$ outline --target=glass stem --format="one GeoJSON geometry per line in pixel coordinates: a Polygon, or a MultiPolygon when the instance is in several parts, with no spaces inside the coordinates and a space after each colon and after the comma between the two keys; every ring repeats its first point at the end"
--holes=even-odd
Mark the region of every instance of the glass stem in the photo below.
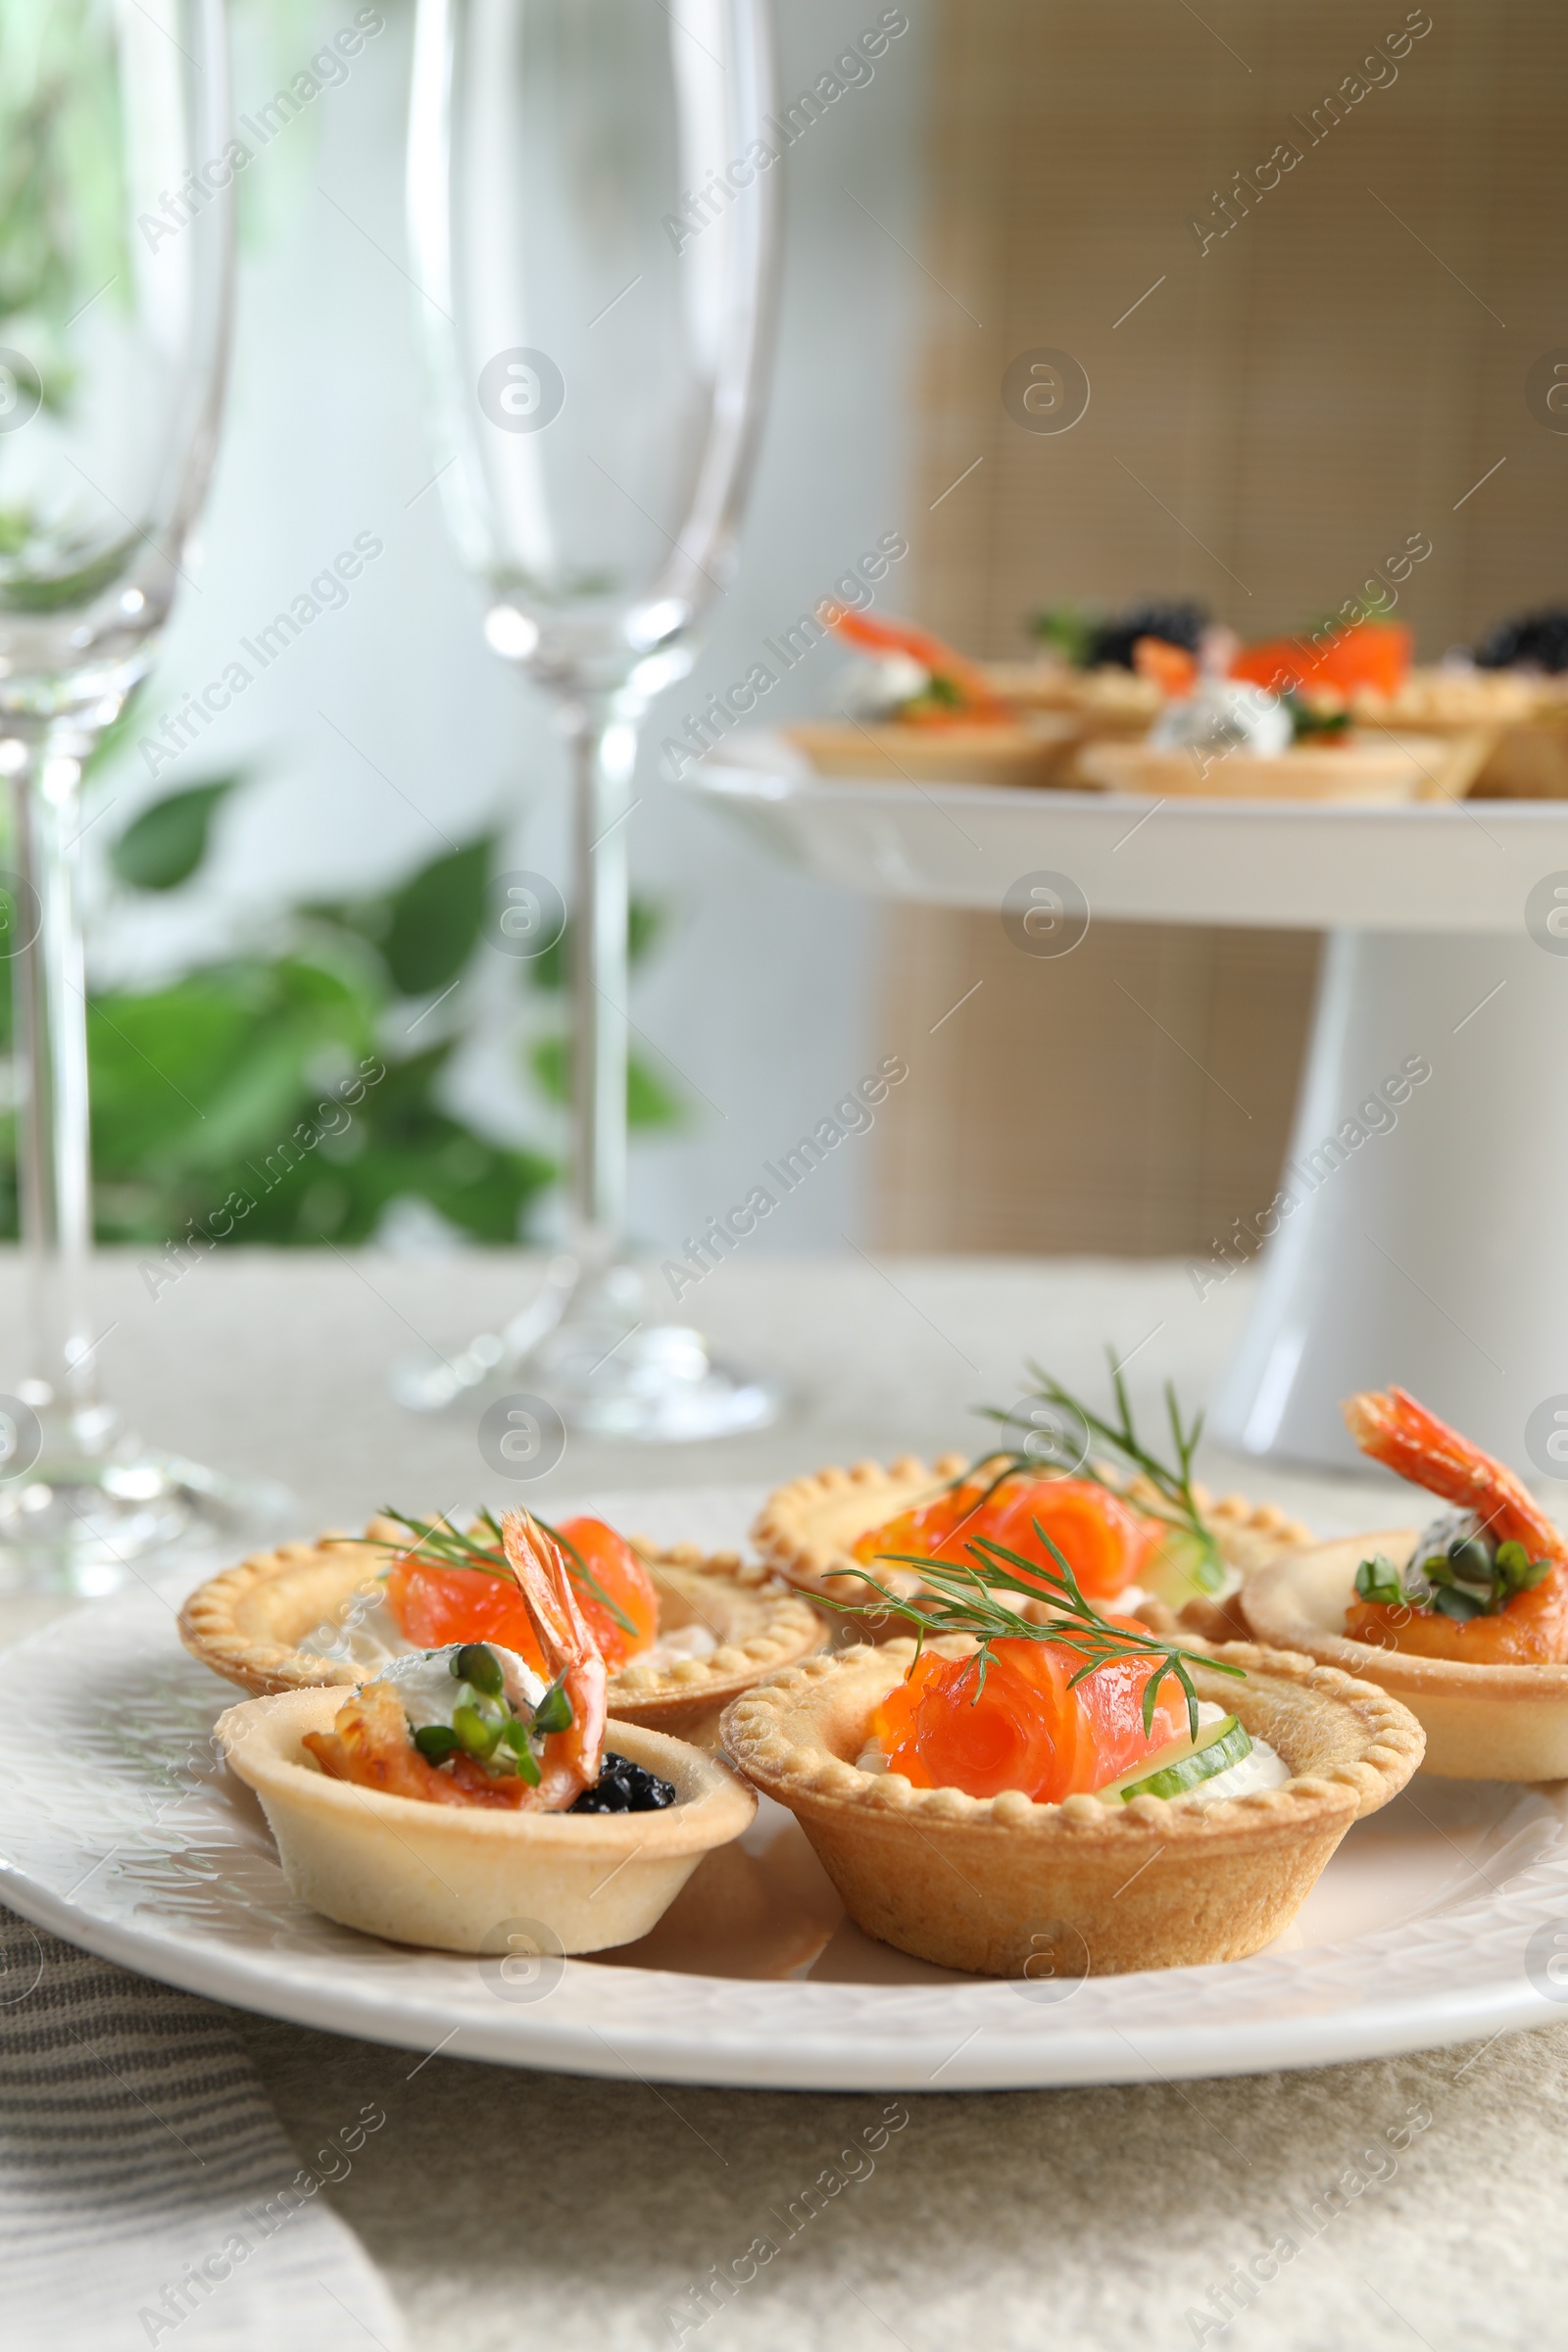
{"type": "Polygon", "coordinates": [[[591,1281],[615,1261],[624,1240],[627,1190],[628,913],[627,823],[636,745],[636,722],[615,697],[585,697],[569,706],[564,720],[571,750],[573,849],[571,1089],[573,1159],[571,1173],[572,1248],[584,1277],[591,1281]]]}
{"type": "Polygon", "coordinates": [[[21,1229],[31,1293],[32,1361],[24,1392],[26,1402],[53,1423],[54,1434],[89,1446],[103,1435],[86,1303],[86,1271],[93,1234],[84,958],[76,899],[76,854],[80,800],[79,747],[56,740],[10,744],[14,843],[22,890],[16,897],[19,948],[13,958],[19,1141],[18,1152],[21,1229]]]}

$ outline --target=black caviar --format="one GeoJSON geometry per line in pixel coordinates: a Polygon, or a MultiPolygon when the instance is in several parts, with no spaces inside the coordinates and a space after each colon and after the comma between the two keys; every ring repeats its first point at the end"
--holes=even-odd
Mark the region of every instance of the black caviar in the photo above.
{"type": "Polygon", "coordinates": [[[1203,608],[1194,603],[1149,601],[1100,622],[1090,633],[1085,667],[1112,664],[1133,669],[1135,644],[1143,637],[1152,637],[1196,655],[1208,617],[1203,608]]]}
{"type": "Polygon", "coordinates": [[[1475,660],[1482,668],[1527,667],[1555,675],[1568,669],[1568,609],[1547,608],[1531,612],[1515,615],[1497,625],[1475,651],[1475,660]]]}
{"type": "Polygon", "coordinates": [[[677,1802],[675,1787],[627,1758],[612,1751],[605,1751],[601,1776],[595,1787],[582,1792],[568,1810],[578,1814],[603,1814],[662,1810],[677,1802]]]}

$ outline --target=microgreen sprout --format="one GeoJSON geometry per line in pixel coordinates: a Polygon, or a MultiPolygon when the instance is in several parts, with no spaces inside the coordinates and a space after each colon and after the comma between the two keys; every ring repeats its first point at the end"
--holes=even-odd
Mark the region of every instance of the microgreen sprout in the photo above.
{"type": "Polygon", "coordinates": [[[452,1728],[459,1743],[466,1753],[481,1761],[487,1761],[493,1753],[501,1738],[502,1724],[480,1713],[477,1707],[467,1703],[460,1703],[454,1708],[452,1728]]]}
{"type": "Polygon", "coordinates": [[[484,1643],[468,1643],[458,1648],[449,1662],[449,1671],[455,1679],[471,1685],[474,1690],[493,1699],[501,1697],[504,1688],[504,1677],[500,1662],[491,1648],[484,1643]]]}
{"type": "Polygon", "coordinates": [[[549,1688],[533,1712],[532,1727],[535,1734],[548,1735],[562,1732],[569,1728],[573,1721],[572,1702],[562,1683],[558,1681],[549,1688]]]}
{"type": "Polygon", "coordinates": [[[527,1730],[520,1721],[514,1719],[503,1727],[501,1740],[514,1760],[517,1775],[530,1787],[538,1787],[541,1777],[539,1763],[533,1754],[527,1730]]]}
{"type": "Polygon", "coordinates": [[[456,1732],[447,1725],[436,1723],[420,1727],[413,1733],[414,1743],[420,1754],[432,1765],[439,1766],[448,1760],[462,1744],[456,1732]]]}
{"type": "Polygon", "coordinates": [[[1355,1573],[1355,1592],[1361,1600],[1387,1607],[1404,1606],[1464,1623],[1476,1617],[1500,1614],[1519,1593],[1532,1590],[1549,1574],[1553,1564],[1548,1558],[1531,1559],[1524,1545],[1511,1538],[1498,1543],[1494,1553],[1485,1537],[1461,1523],[1461,1531],[1447,1543],[1414,1556],[1401,1571],[1381,1552],[1361,1561],[1355,1573]]]}

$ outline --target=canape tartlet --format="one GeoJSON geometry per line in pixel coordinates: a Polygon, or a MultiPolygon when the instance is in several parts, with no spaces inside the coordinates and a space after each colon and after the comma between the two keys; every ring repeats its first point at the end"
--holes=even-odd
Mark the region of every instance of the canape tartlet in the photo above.
{"type": "Polygon", "coordinates": [[[1057,783],[1082,729],[1070,716],[1025,714],[996,691],[984,669],[926,631],[836,608],[827,616],[838,635],[876,662],[864,709],[843,719],[800,722],[787,729],[788,736],[821,774],[853,779],[874,778],[1039,787],[1057,783]]]}
{"type": "Polygon", "coordinates": [[[1568,1542],[1514,1475],[1398,1390],[1355,1396],[1345,1410],[1362,1450],[1455,1508],[1424,1529],[1405,1528],[1310,1547],[1264,1569],[1246,1586],[1239,1602],[1256,1639],[1289,1646],[1373,1681],[1400,1699],[1420,1720],[1427,1734],[1426,1771],[1438,1777],[1530,1781],[1568,1778],[1568,1542]]]}
{"type": "Polygon", "coordinates": [[[1087,740],[1143,735],[1160,712],[1161,692],[1153,677],[1140,672],[1137,650],[1150,642],[1193,659],[1200,653],[1210,621],[1206,610],[1191,602],[1152,597],[1110,615],[1064,604],[1034,614],[1030,630],[1041,642],[1041,653],[1030,662],[987,662],[983,672],[992,690],[1023,710],[1059,712],[1075,718],[1087,740]]]}
{"type": "MultiPolygon", "coordinates": [[[[853,1591],[843,1580],[852,1571],[864,1566],[893,1594],[917,1592],[921,1580],[918,1565],[882,1558],[865,1541],[984,1468],[987,1460],[954,1452],[926,1461],[915,1455],[902,1455],[887,1465],[866,1459],[847,1467],[831,1466],[790,1481],[770,1495],[753,1529],[753,1541],[765,1561],[803,1591],[830,1599],[853,1591]]],[[[1176,1589],[1167,1604],[1179,1615],[1193,1609],[1191,1624],[1207,1634],[1244,1633],[1245,1627],[1211,1615],[1247,1578],[1283,1554],[1314,1543],[1312,1531],[1273,1504],[1253,1504],[1236,1494],[1213,1498],[1200,1483],[1192,1494],[1227,1572],[1210,1593],[1176,1589]]],[[[1118,1490],[1134,1510],[1158,1498],[1134,1477],[1118,1490]]],[[[1067,1473],[1031,1472],[1044,1483],[1065,1482],[1067,1473]]]]}
{"type": "Polygon", "coordinates": [[[1499,729],[1528,722],[1551,703],[1549,682],[1505,671],[1414,666],[1400,684],[1385,695],[1364,687],[1353,697],[1352,710],[1370,723],[1404,730],[1445,735],[1499,729]]]}
{"type": "MultiPolygon", "coordinates": [[[[1241,1643],[1183,1653],[1195,1700],[1219,1706],[1285,1768],[1273,1782],[1231,1796],[1217,1774],[1163,1796],[1136,1783],[1159,1781],[1161,1757],[1199,1754],[1192,1741],[1158,1745],[1117,1784],[1041,1803],[1019,1787],[978,1796],[954,1785],[918,1787],[899,1769],[863,1769],[877,1720],[914,1666],[917,1645],[904,1640],[815,1659],[733,1703],[723,1720],[726,1750],[754,1785],[795,1813],[855,1921],[870,1935],[932,1963],[966,1972],[1031,1978],[1108,1974],[1245,1958],[1287,1928],[1351,1823],[1394,1796],[1419,1762],[1422,1735],[1412,1716],[1381,1690],[1306,1660],[1241,1643]]],[[[937,1642],[939,1658],[961,1662],[974,1643],[937,1642]]]]}
{"type": "Polygon", "coordinates": [[[986,665],[985,674],[994,692],[1022,711],[1069,718],[1086,737],[1096,740],[1142,736],[1159,713],[1160,698],[1156,685],[1123,667],[1108,665],[1085,672],[1054,661],[1044,660],[1031,662],[994,662],[986,665]]]}
{"type": "MultiPolygon", "coordinates": [[[[371,1520],[363,1539],[333,1534],[253,1556],[196,1589],[180,1611],[179,1630],[187,1648],[213,1670],[256,1695],[358,1682],[409,1647],[508,1634],[493,1605],[515,1595],[499,1588],[505,1558],[488,1528],[470,1534],[384,1516],[371,1520]],[[401,1568],[404,1624],[394,1616],[386,1587],[401,1568]],[[418,1591],[409,1591],[409,1562],[418,1571],[418,1591]]],[[[639,1608],[638,1633],[656,1636],[621,1654],[601,1606],[598,1620],[610,1645],[610,1701],[618,1719],[705,1743],[712,1741],[723,1706],[762,1677],[818,1649],[828,1634],[820,1615],[765,1568],[729,1553],[705,1554],[690,1544],[661,1549],[639,1537],[628,1547],[658,1613],[651,1630],[646,1601],[639,1608]]],[[[563,1534],[600,1527],[598,1557],[602,1569],[618,1539],[597,1522],[571,1522],[563,1534]]]]}
{"type": "Polygon", "coordinates": [[[1481,681],[1495,694],[1527,699],[1528,709],[1510,716],[1475,788],[1478,797],[1524,798],[1568,798],[1568,609],[1550,607],[1512,614],[1496,625],[1474,651],[1481,681]]]}
{"type": "Polygon", "coordinates": [[[1497,741],[1495,725],[1398,727],[1393,717],[1408,688],[1413,643],[1407,628],[1364,617],[1354,623],[1242,647],[1226,632],[1211,632],[1195,652],[1146,637],[1131,648],[1132,664],[1165,699],[1146,740],[1088,746],[1077,763],[1087,779],[1108,789],[1152,795],[1370,803],[1464,796],[1497,741]]]}
{"type": "Polygon", "coordinates": [[[753,1817],[756,1801],[720,1761],[671,1737],[606,1718],[607,1667],[558,1545],[520,1511],[500,1526],[548,1681],[515,1651],[483,1642],[404,1654],[349,1694],[331,1687],[289,1690],[228,1709],[216,1727],[229,1766],[258,1793],[292,1891],[329,1919],[392,1940],[506,1955],[512,1930],[528,1930],[538,1948],[583,1952],[634,1940],[653,1927],[706,1852],[739,1835],[753,1817]]]}
{"type": "Polygon", "coordinates": [[[1147,742],[1102,742],[1082,748],[1076,762],[1086,780],[1109,791],[1163,797],[1212,797],[1270,801],[1297,800],[1371,805],[1464,797],[1488,757],[1494,739],[1482,733],[1443,737],[1357,729],[1324,747],[1307,741],[1271,756],[1240,750],[1199,759],[1190,750],[1162,749],[1147,742]]]}
{"type": "Polygon", "coordinates": [[[741,1835],[755,1815],[755,1799],[710,1752],[611,1717],[604,1728],[612,1749],[675,1788],[675,1802],[662,1810],[609,1815],[451,1809],[332,1780],[319,1770],[303,1744],[305,1734],[328,1735],[343,1702],[343,1690],[318,1688],[239,1703],[220,1717],[217,1730],[230,1768],[255,1790],[271,1829],[290,1888],[303,1902],[341,1924],[395,1941],[472,1953],[507,1947],[493,1939],[505,1922],[543,1922],[568,1954],[633,1942],[652,1929],[708,1851],[741,1835]]]}
{"type": "Polygon", "coordinates": [[[1554,680],[1555,696],[1537,710],[1529,719],[1502,727],[1472,789],[1472,797],[1492,799],[1568,799],[1568,700],[1562,695],[1561,682],[1554,680]]]}
{"type": "Polygon", "coordinates": [[[1250,1637],[1235,1597],[1245,1578],[1281,1553],[1313,1542],[1310,1531],[1273,1505],[1251,1505],[1237,1495],[1212,1499],[1192,1475],[1202,1416],[1185,1422],[1173,1389],[1166,1387],[1168,1438],[1164,1459],[1140,1433],[1114,1350],[1107,1349],[1112,1409],[1099,1413],[1035,1363],[1028,1367],[1032,1388],[1011,1412],[984,1408],[1006,1441],[972,1460],[951,1453],[928,1465],[915,1456],[820,1470],[773,1493],[752,1533],[763,1556],[798,1585],[834,1606],[860,1597],[855,1580],[905,1599],[920,1591],[928,1559],[965,1560],[975,1538],[1022,1555],[1051,1575],[1063,1557],[1089,1596],[1111,1601],[1156,1628],[1179,1623],[1212,1641],[1250,1637]]]}
{"type": "Polygon", "coordinates": [[[955,783],[1042,788],[1061,782],[1082,731],[1070,718],[966,720],[958,716],[942,725],[908,724],[896,719],[800,721],[785,730],[789,739],[822,775],[844,779],[955,783]]]}

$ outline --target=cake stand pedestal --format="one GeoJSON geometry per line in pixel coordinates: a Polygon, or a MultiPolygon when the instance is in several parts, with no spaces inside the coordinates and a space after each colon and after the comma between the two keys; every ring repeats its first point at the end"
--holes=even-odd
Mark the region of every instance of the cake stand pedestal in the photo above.
{"type": "Polygon", "coordinates": [[[1240,1451],[1317,1464],[1349,1463],[1356,1458],[1338,1410],[1340,1397],[1396,1381],[1529,1477],[1544,1472],[1535,1415],[1554,1396],[1568,1409],[1568,960],[1543,952],[1529,936],[1401,934],[1339,928],[1327,941],[1311,1046],[1275,1215],[1261,1219],[1266,1236],[1258,1299],[1210,1415],[1214,1435],[1240,1451]]]}

